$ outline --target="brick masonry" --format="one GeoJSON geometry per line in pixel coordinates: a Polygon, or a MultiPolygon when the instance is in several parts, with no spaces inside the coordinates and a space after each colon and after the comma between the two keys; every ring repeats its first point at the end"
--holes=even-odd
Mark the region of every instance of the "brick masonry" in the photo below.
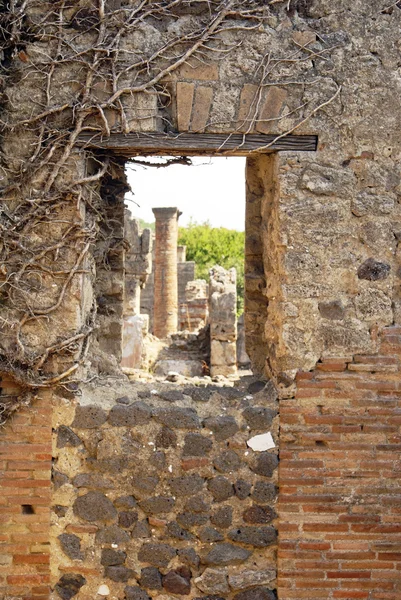
{"type": "MultiPolygon", "coordinates": [[[[25,408],[15,415],[2,431],[0,445],[0,474],[1,486],[0,509],[0,597],[21,598],[25,600],[48,600],[50,591],[50,515],[51,493],[52,437],[51,421],[52,409],[49,394],[42,394],[30,407],[25,408]]],[[[16,389],[3,379],[1,383],[3,394],[14,394],[16,389]]]]}
{"type": "Polygon", "coordinates": [[[314,371],[298,373],[296,398],[280,401],[281,434],[280,438],[279,499],[279,600],[302,599],[327,599],[398,600],[401,596],[401,497],[400,474],[401,426],[401,382],[400,369],[401,347],[401,326],[394,326],[382,330],[379,354],[337,358],[328,358],[319,363],[314,371]]]}

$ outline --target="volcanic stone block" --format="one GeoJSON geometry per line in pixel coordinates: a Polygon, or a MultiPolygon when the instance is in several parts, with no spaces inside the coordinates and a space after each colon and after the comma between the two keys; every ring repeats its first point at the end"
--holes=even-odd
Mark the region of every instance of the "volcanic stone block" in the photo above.
{"type": "Polygon", "coordinates": [[[123,511],[119,513],[118,522],[119,526],[126,529],[130,529],[133,525],[135,525],[138,520],[138,513],[135,511],[123,511]]]}
{"type": "Polygon", "coordinates": [[[357,273],[359,279],[363,279],[371,281],[375,281],[382,280],[388,278],[391,269],[389,264],[382,262],[376,260],[372,258],[369,258],[359,267],[357,273]]]}
{"type": "Polygon", "coordinates": [[[206,568],[200,577],[195,579],[195,584],[202,592],[210,594],[228,594],[230,591],[227,580],[227,573],[225,569],[220,569],[206,568]]]}
{"type": "Polygon", "coordinates": [[[238,573],[229,575],[229,583],[230,587],[234,590],[240,590],[246,588],[255,586],[259,586],[268,584],[275,579],[276,575],[275,569],[268,569],[264,570],[258,569],[252,570],[245,570],[238,573]]]}
{"type": "Polygon", "coordinates": [[[234,529],[229,532],[228,537],[233,541],[251,545],[259,548],[266,547],[274,543],[277,538],[276,530],[272,527],[243,526],[239,528],[234,529]]]}
{"type": "Polygon", "coordinates": [[[255,524],[263,524],[271,522],[277,515],[274,510],[270,507],[265,507],[254,505],[244,511],[243,516],[244,521],[248,523],[255,524]]]}
{"type": "Polygon", "coordinates": [[[228,528],[232,523],[233,510],[231,506],[223,506],[213,513],[210,518],[211,523],[218,527],[223,528],[228,528]]]}
{"type": "Polygon", "coordinates": [[[255,462],[251,469],[254,473],[266,477],[271,477],[274,471],[278,465],[278,459],[276,455],[265,452],[261,452],[257,457],[255,462]]]}
{"type": "Polygon", "coordinates": [[[183,456],[204,456],[211,450],[212,446],[212,440],[200,434],[196,433],[190,433],[186,435],[185,440],[183,451],[183,456]]]}
{"type": "Polygon", "coordinates": [[[75,418],[71,426],[82,429],[91,429],[98,428],[106,422],[107,418],[107,414],[100,406],[92,405],[85,406],[77,406],[75,414],[75,418]]]}
{"type": "Polygon", "coordinates": [[[150,542],[142,545],[141,549],[139,551],[138,555],[138,559],[142,562],[148,563],[153,566],[163,568],[167,567],[169,563],[176,554],[176,550],[170,546],[166,544],[158,543],[154,542],[150,542]]]}
{"type": "Polygon", "coordinates": [[[226,500],[234,495],[234,488],[229,480],[222,476],[217,476],[209,481],[207,486],[209,491],[212,493],[213,497],[216,502],[220,502],[226,500]]]}
{"type": "Polygon", "coordinates": [[[132,427],[146,424],[150,421],[152,412],[149,406],[142,402],[137,402],[127,406],[117,404],[110,409],[109,420],[110,425],[120,427],[132,427]]]}
{"type": "Polygon", "coordinates": [[[182,526],[186,528],[189,527],[204,525],[208,520],[208,515],[203,513],[182,512],[177,515],[177,522],[182,526]]]}
{"type": "Polygon", "coordinates": [[[141,501],[139,504],[140,508],[145,512],[149,514],[154,514],[169,513],[173,508],[175,504],[174,498],[170,496],[157,496],[141,501]]]}
{"type": "Polygon", "coordinates": [[[127,556],[125,552],[107,548],[102,550],[101,559],[100,563],[104,566],[115,566],[124,564],[127,556]]]}
{"type": "Polygon", "coordinates": [[[105,568],[105,576],[115,582],[119,582],[126,583],[131,579],[135,577],[135,573],[132,569],[119,565],[115,566],[109,566],[105,568]]]}
{"type": "Polygon", "coordinates": [[[64,600],[69,600],[77,594],[83,585],[84,586],[86,583],[86,579],[82,575],[76,574],[67,574],[62,576],[56,585],[55,589],[59,596],[64,600]]]}
{"type": "Polygon", "coordinates": [[[80,538],[73,534],[64,533],[58,536],[63,552],[71,559],[83,560],[84,555],[81,551],[80,545],[81,541],[80,538]]]}
{"type": "Polygon", "coordinates": [[[203,487],[205,482],[203,478],[196,474],[174,478],[169,481],[169,485],[172,492],[175,496],[186,496],[195,494],[201,491],[203,487]]]}
{"type": "Polygon", "coordinates": [[[69,427],[62,425],[58,428],[57,443],[57,448],[63,448],[67,446],[76,447],[80,445],[82,441],[69,427]]]}
{"type": "Polygon", "coordinates": [[[252,487],[250,483],[244,480],[240,479],[235,482],[234,485],[235,494],[240,500],[244,500],[245,499],[250,495],[252,487]]]}
{"type": "Polygon", "coordinates": [[[276,600],[276,596],[273,591],[263,587],[260,587],[247,590],[239,593],[234,596],[234,600],[276,600]]]}
{"type": "Polygon", "coordinates": [[[156,437],[156,448],[162,448],[167,449],[170,447],[176,447],[177,441],[177,436],[175,432],[167,427],[163,426],[159,432],[156,437]]]}
{"type": "Polygon", "coordinates": [[[130,540],[129,534],[115,525],[113,525],[100,530],[96,533],[95,542],[101,544],[114,544],[118,545],[127,544],[130,540]]]}
{"type": "Polygon", "coordinates": [[[140,584],[144,587],[149,589],[158,590],[162,590],[162,576],[159,570],[155,567],[146,567],[141,570],[140,584]]]}
{"type": "Polygon", "coordinates": [[[190,582],[191,578],[191,572],[189,568],[184,566],[175,570],[169,571],[162,579],[162,585],[168,592],[179,595],[186,595],[190,593],[191,586],[190,582]]]}
{"type": "Polygon", "coordinates": [[[218,471],[226,473],[237,471],[240,468],[241,464],[240,458],[238,457],[237,453],[231,450],[222,453],[215,458],[213,462],[214,466],[218,471]]]}
{"type": "Polygon", "coordinates": [[[204,419],[204,427],[212,431],[217,442],[218,441],[223,441],[234,435],[238,430],[238,426],[234,417],[226,415],[228,416],[223,416],[211,417],[204,419]]]}
{"type": "Polygon", "coordinates": [[[169,535],[174,538],[184,540],[194,540],[195,538],[190,532],[180,526],[177,522],[173,521],[173,522],[168,523],[166,529],[169,535]]]}
{"type": "Polygon", "coordinates": [[[117,516],[117,512],[111,501],[102,493],[92,491],[82,496],[79,496],[75,501],[73,505],[73,511],[76,516],[82,519],[90,522],[99,521],[109,521],[114,520],[117,516]]]}
{"type": "Polygon", "coordinates": [[[273,418],[277,415],[277,411],[265,407],[255,406],[251,406],[246,408],[242,414],[251,429],[262,430],[271,428],[273,418]]]}
{"type": "Polygon", "coordinates": [[[272,483],[263,481],[257,481],[254,487],[253,491],[251,495],[252,499],[253,499],[261,504],[267,504],[275,500],[277,496],[278,490],[276,486],[272,483]]]}
{"type": "Polygon", "coordinates": [[[201,529],[198,534],[198,538],[204,543],[209,542],[216,542],[223,541],[224,537],[220,532],[215,529],[211,527],[206,527],[202,529],[201,529]]]}
{"type": "Polygon", "coordinates": [[[190,566],[195,567],[193,568],[198,568],[200,563],[200,559],[193,548],[183,548],[178,551],[178,555],[181,560],[185,562],[190,566]]]}
{"type": "Polygon", "coordinates": [[[231,565],[240,564],[246,561],[252,553],[250,551],[238,546],[228,543],[222,543],[213,545],[212,549],[207,548],[206,553],[201,560],[203,564],[212,565],[231,565]]]}
{"type": "Polygon", "coordinates": [[[170,408],[163,408],[155,410],[154,419],[168,427],[178,429],[198,429],[200,426],[199,418],[195,410],[191,408],[174,407],[170,408]]]}
{"type": "Polygon", "coordinates": [[[151,598],[147,593],[146,591],[137,586],[126,586],[124,590],[125,594],[125,599],[128,600],[151,600],[151,598]]]}
{"type": "Polygon", "coordinates": [[[125,495],[127,496],[121,496],[117,498],[114,502],[115,507],[119,509],[129,509],[134,508],[137,504],[137,503],[134,497],[130,495],[125,495]]]}

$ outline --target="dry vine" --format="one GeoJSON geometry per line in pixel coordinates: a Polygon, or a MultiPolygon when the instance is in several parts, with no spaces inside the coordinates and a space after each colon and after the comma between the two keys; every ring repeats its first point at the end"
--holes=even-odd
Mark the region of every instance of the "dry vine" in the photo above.
{"type": "MultiPolygon", "coordinates": [[[[3,309],[0,324],[0,370],[20,384],[24,392],[67,382],[86,360],[91,336],[96,328],[96,302],[83,309],[79,291],[86,279],[94,278],[97,247],[97,268],[111,268],[113,254],[123,251],[124,241],[116,238],[113,220],[105,209],[101,188],[105,180],[118,181],[120,197],[124,190],[121,180],[121,162],[98,154],[90,160],[76,144],[82,132],[102,133],[106,137],[113,131],[125,132],[138,129],[157,113],[165,130],[175,129],[169,118],[170,93],[165,83],[169,76],[192,58],[205,61],[209,55],[218,60],[237,48],[249,31],[263,28],[265,21],[284,3],[277,0],[253,1],[243,0],[58,0],[46,2],[37,0],[3,0],[0,4],[0,27],[2,59],[1,87],[3,151],[0,160],[0,171],[3,199],[0,217],[1,240],[0,253],[0,303],[3,309]],[[157,40],[146,39],[147,25],[162,32],[157,40]],[[227,44],[225,37],[234,33],[238,36],[238,44],[227,44]],[[153,115],[147,107],[149,98],[155,98],[153,115]],[[180,25],[182,16],[186,16],[185,25],[180,25]]],[[[249,120],[249,131],[253,128],[262,92],[268,85],[302,86],[306,83],[299,73],[309,60],[326,57],[328,50],[315,51],[301,44],[288,56],[274,57],[268,54],[262,60],[257,74],[259,88],[249,120]],[[294,65],[299,77],[294,79],[291,72],[280,78],[280,67],[294,65]]],[[[333,94],[305,113],[305,103],[296,108],[299,125],[339,95],[338,87],[333,94]]],[[[28,397],[22,393],[19,400],[3,398],[3,417],[15,410],[28,397]]]]}

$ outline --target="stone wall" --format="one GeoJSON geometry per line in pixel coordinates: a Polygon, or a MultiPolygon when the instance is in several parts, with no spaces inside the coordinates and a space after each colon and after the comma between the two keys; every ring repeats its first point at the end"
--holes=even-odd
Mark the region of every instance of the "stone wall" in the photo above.
{"type": "Polygon", "coordinates": [[[69,588],[79,592],[78,598],[89,598],[103,593],[100,586],[108,586],[110,597],[133,599],[157,598],[166,595],[207,598],[211,595],[238,600],[262,596],[267,600],[274,600],[276,539],[277,448],[252,450],[254,436],[271,433],[276,442],[278,433],[277,404],[273,388],[265,383],[248,378],[241,388],[212,386],[202,387],[161,384],[143,385],[115,385],[103,388],[100,399],[97,386],[87,386],[77,407],[61,403],[56,409],[52,506],[53,514],[52,539],[52,583],[63,599],[69,588]]]}

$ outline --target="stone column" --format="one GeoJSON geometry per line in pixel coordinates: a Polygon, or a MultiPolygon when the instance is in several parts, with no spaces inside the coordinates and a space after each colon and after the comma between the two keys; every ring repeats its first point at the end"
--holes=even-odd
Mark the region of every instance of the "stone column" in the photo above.
{"type": "Polygon", "coordinates": [[[152,208],[156,222],[156,232],[154,278],[154,322],[153,329],[154,335],[161,339],[177,332],[178,324],[178,302],[177,279],[177,256],[178,222],[179,213],[178,208],[152,208]]]}
{"type": "Polygon", "coordinates": [[[219,266],[216,266],[209,271],[210,275],[209,300],[209,310],[211,349],[210,367],[212,376],[222,375],[225,376],[236,375],[237,371],[237,357],[236,350],[237,328],[236,305],[237,296],[236,289],[236,268],[226,270],[219,266]]]}

